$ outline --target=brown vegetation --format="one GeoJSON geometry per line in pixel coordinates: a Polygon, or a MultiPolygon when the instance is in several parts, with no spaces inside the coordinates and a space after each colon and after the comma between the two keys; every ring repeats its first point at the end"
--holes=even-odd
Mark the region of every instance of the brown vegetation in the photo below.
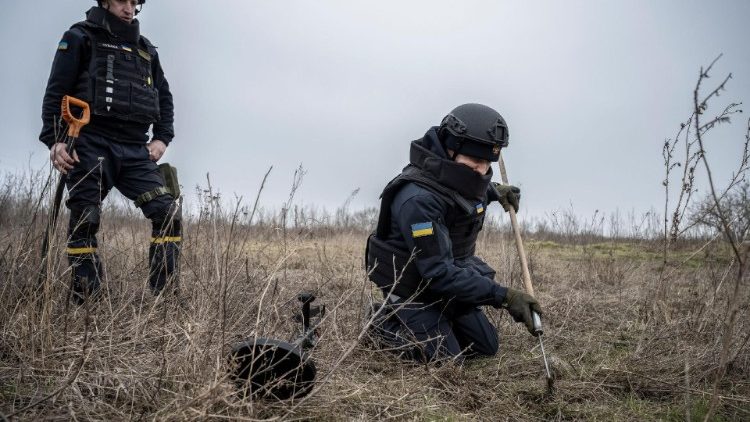
{"type": "MultiPolygon", "coordinates": [[[[351,214],[346,205],[333,216],[293,206],[293,197],[305,172],[299,168],[287,204],[277,213],[239,204],[226,211],[210,187],[200,192],[195,214],[186,218],[179,294],[153,298],[146,287],[148,226],[131,207],[106,206],[99,247],[105,263],[104,294],[99,300],[77,308],[66,299],[70,274],[63,258],[64,231],[59,227],[41,289],[39,245],[46,222],[48,177],[4,175],[0,198],[0,419],[294,420],[750,420],[750,294],[747,184],[750,135],[746,137],[738,168],[724,188],[714,183],[705,154],[708,131],[734,114],[737,104],[730,104],[713,119],[707,119],[708,101],[722,89],[728,78],[701,100],[700,87],[711,66],[699,77],[693,115],[664,146],[666,198],[661,230],[657,214],[622,221],[614,215],[604,231],[604,215],[581,221],[572,211],[553,215],[525,233],[532,277],[545,314],[545,344],[556,378],[556,395],[547,395],[539,344],[501,310],[486,310],[502,335],[499,355],[455,365],[416,365],[371,347],[365,332],[365,310],[378,295],[366,278],[362,260],[364,241],[374,215],[372,210],[351,214]],[[250,335],[292,339],[298,329],[290,316],[297,310],[296,295],[301,290],[313,291],[329,310],[321,325],[321,340],[313,352],[319,373],[313,393],[302,399],[279,402],[241,398],[227,377],[227,353],[233,343],[250,335]],[[710,197],[691,209],[696,166],[709,175],[710,197]]],[[[520,271],[513,241],[504,225],[488,224],[479,241],[478,254],[498,271],[498,281],[520,288],[520,271]]]]}
{"type": "MultiPolygon", "coordinates": [[[[711,397],[711,386],[722,346],[720,336],[728,294],[726,248],[718,241],[691,258],[696,243],[675,250],[675,257],[688,262],[675,269],[665,298],[655,301],[662,265],[658,244],[651,240],[585,241],[585,234],[568,233],[556,238],[534,235],[527,243],[536,290],[545,309],[546,345],[557,379],[557,395],[546,396],[543,365],[536,340],[499,310],[487,310],[502,335],[501,353],[493,358],[471,361],[463,367],[410,364],[371,347],[363,333],[364,309],[374,295],[361,264],[365,229],[300,221],[280,230],[281,213],[261,224],[249,224],[242,208],[226,214],[214,196],[205,193],[200,213],[188,219],[183,250],[181,291],[178,297],[153,298],[145,287],[148,225],[131,211],[108,207],[100,237],[106,268],[105,294],[98,302],[78,308],[65,301],[69,276],[59,248],[52,251],[52,273],[46,295],[35,288],[42,214],[31,224],[37,208],[18,191],[2,204],[0,315],[0,412],[25,420],[46,418],[198,420],[211,419],[297,419],[560,420],[583,419],[625,420],[680,419],[704,415],[711,397]],[[313,352],[320,374],[313,394],[302,400],[282,402],[244,400],[238,397],[226,375],[226,353],[233,342],[253,334],[290,340],[299,330],[290,317],[297,308],[295,296],[302,289],[314,291],[330,311],[321,326],[322,340],[313,352]],[[579,239],[566,243],[558,238],[579,239]]],[[[750,418],[750,354],[748,347],[747,300],[742,302],[727,372],[720,384],[716,419],[739,420],[750,418]]],[[[498,280],[520,287],[520,272],[511,235],[497,228],[480,237],[479,254],[498,270],[498,280]]]]}

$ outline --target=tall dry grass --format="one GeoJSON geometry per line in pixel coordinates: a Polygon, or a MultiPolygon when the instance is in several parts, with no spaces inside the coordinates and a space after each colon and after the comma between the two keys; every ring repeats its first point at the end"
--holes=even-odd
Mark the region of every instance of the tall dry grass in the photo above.
{"type": "MultiPolygon", "coordinates": [[[[63,256],[65,214],[51,256],[45,288],[38,290],[39,247],[49,201],[42,193],[46,177],[6,177],[0,197],[0,284],[0,410],[4,418],[24,420],[55,419],[102,420],[146,419],[165,420],[259,420],[263,419],[372,420],[391,419],[444,420],[697,420],[706,414],[721,348],[724,309],[732,293],[725,281],[728,262],[725,245],[717,240],[695,254],[696,242],[675,243],[673,255],[686,263],[675,267],[668,292],[656,305],[653,299],[660,286],[662,262],[658,244],[649,235],[612,237],[587,232],[588,219],[554,232],[551,220],[543,231],[526,233],[532,276],[545,313],[546,345],[556,377],[557,394],[547,396],[538,342],[501,310],[486,310],[501,334],[501,351],[496,357],[470,361],[465,366],[412,364],[372,348],[363,333],[369,301],[379,298],[366,278],[362,263],[364,241],[374,212],[328,214],[294,206],[294,188],[282,211],[265,211],[255,203],[225,204],[210,185],[200,193],[198,206],[185,217],[179,296],[152,297],[147,288],[148,223],[133,209],[117,202],[106,206],[99,238],[105,266],[104,293],[99,301],[76,307],[66,300],[70,275],[63,256]],[[290,316],[297,310],[296,294],[302,290],[313,291],[329,310],[321,326],[321,340],[312,353],[319,371],[314,393],[301,400],[278,402],[239,397],[227,375],[227,352],[233,343],[248,336],[265,336],[290,340],[299,329],[290,316]]],[[[716,420],[747,420],[750,416],[750,353],[748,349],[748,301],[744,299],[733,340],[729,367],[719,386],[716,420]]],[[[500,225],[483,231],[477,252],[498,270],[498,281],[520,288],[520,273],[511,234],[500,225]]]]}
{"type": "MultiPolygon", "coordinates": [[[[262,419],[375,420],[386,419],[479,420],[750,420],[750,339],[746,185],[741,183],[749,169],[750,124],[737,170],[724,188],[713,182],[703,146],[711,127],[727,122],[739,104],[731,103],[705,124],[708,100],[722,90],[729,77],[702,98],[699,89],[709,70],[702,70],[695,91],[695,111],[673,139],[665,142],[665,213],[579,216],[569,208],[525,225],[530,268],[545,315],[547,349],[556,380],[557,394],[547,395],[538,343],[501,311],[486,310],[503,338],[499,356],[467,362],[464,366],[408,363],[373,347],[368,339],[366,307],[379,298],[363,271],[362,258],[365,238],[376,217],[376,210],[350,211],[351,196],[335,213],[296,205],[294,198],[305,174],[298,168],[287,200],[279,210],[260,207],[261,186],[253,203],[225,203],[208,180],[185,219],[179,292],[155,298],[146,290],[148,226],[127,203],[107,204],[99,242],[105,268],[102,298],[79,307],[67,300],[70,274],[63,256],[64,230],[59,226],[44,269],[40,267],[39,244],[48,217],[51,174],[4,175],[0,190],[0,418],[5,419],[161,420],[262,419]],[[227,353],[232,344],[249,336],[294,339],[298,330],[291,318],[297,307],[295,296],[301,290],[313,291],[329,310],[320,327],[321,340],[312,352],[319,374],[311,395],[290,401],[256,400],[238,395],[229,379],[227,353]],[[704,163],[712,196],[692,209],[696,167],[704,163]]],[[[497,270],[499,282],[520,288],[521,273],[507,224],[499,218],[489,219],[478,243],[478,254],[497,270]]]]}

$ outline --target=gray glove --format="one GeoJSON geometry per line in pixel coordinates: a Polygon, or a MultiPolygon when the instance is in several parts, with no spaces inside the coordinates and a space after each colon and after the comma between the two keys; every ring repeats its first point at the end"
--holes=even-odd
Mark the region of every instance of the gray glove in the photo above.
{"type": "Polygon", "coordinates": [[[535,335],[532,316],[532,311],[536,312],[540,315],[542,315],[542,310],[536,299],[532,296],[519,290],[508,288],[505,299],[502,306],[507,309],[509,313],[515,322],[523,322],[526,326],[527,330],[533,335],[535,335]]]}
{"type": "Polygon", "coordinates": [[[511,205],[515,211],[518,212],[520,205],[520,199],[521,195],[520,190],[518,187],[511,185],[506,185],[494,182],[492,182],[499,195],[498,200],[502,206],[505,211],[509,212],[511,205]]]}

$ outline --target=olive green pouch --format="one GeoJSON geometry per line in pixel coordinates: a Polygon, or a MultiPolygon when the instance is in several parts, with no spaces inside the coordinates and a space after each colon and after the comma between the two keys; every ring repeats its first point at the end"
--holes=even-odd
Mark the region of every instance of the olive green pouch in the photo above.
{"type": "Polygon", "coordinates": [[[180,195],[180,188],[177,176],[177,169],[166,162],[158,166],[160,172],[164,180],[164,186],[161,186],[155,189],[144,193],[138,196],[134,202],[136,207],[140,207],[144,204],[162,195],[169,194],[173,196],[176,201],[180,195]]]}
{"type": "Polygon", "coordinates": [[[169,191],[175,199],[179,198],[181,192],[178,180],[177,170],[176,167],[172,166],[168,163],[163,163],[158,166],[159,170],[163,177],[165,182],[165,186],[169,191]]]}

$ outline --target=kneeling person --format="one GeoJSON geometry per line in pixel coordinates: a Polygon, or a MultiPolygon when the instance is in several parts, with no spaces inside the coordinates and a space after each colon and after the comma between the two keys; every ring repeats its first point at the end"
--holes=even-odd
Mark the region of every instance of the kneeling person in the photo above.
{"type": "Polygon", "coordinates": [[[492,171],[489,164],[498,160],[501,148],[508,145],[507,125],[501,115],[491,108],[480,104],[465,104],[456,108],[444,118],[440,126],[430,128],[424,137],[411,143],[409,165],[384,188],[376,232],[368,238],[366,258],[369,277],[383,292],[387,306],[381,313],[387,317],[376,320],[375,331],[391,347],[406,347],[409,355],[418,360],[428,360],[495,355],[498,349],[497,330],[478,306],[486,305],[507,309],[515,321],[524,323],[533,334],[531,311],[542,312],[539,304],[531,295],[494,283],[495,271],[475,255],[476,241],[484,220],[484,210],[491,201],[499,201],[507,212],[512,207],[517,210],[520,192],[516,187],[491,184],[492,171]]]}

